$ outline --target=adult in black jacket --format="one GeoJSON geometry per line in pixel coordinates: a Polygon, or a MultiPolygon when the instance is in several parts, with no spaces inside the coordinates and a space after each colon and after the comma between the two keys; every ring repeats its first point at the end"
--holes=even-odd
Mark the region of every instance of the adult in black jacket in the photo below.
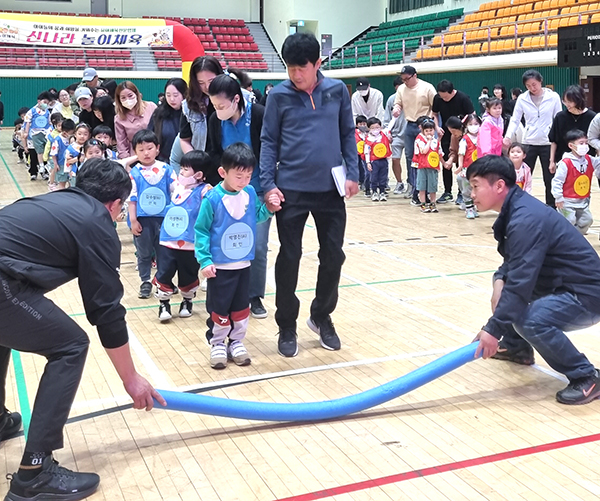
{"type": "MultiPolygon", "coordinates": [[[[214,186],[220,182],[219,176],[216,170],[220,164],[222,154],[225,148],[236,142],[242,142],[251,146],[257,161],[260,157],[260,137],[263,123],[264,107],[260,104],[251,102],[241,87],[237,75],[238,71],[235,78],[229,75],[219,75],[211,83],[209,89],[209,95],[216,112],[209,118],[208,128],[209,146],[208,152],[212,159],[215,171],[206,176],[207,181],[214,186]]],[[[267,311],[262,303],[265,294],[267,265],[268,238],[271,219],[257,226],[255,238],[255,257],[250,268],[250,312],[256,318],[263,318],[267,317],[267,311]]],[[[264,201],[264,193],[260,184],[258,166],[253,171],[251,182],[260,199],[264,201]]]]}
{"type": "Polygon", "coordinates": [[[488,358],[497,353],[499,341],[511,326],[532,345],[553,369],[565,375],[570,381],[568,386],[556,394],[556,399],[562,404],[585,404],[600,396],[600,374],[584,355],[576,349],[564,332],[588,327],[600,322],[600,258],[585,238],[560,214],[525,192],[515,185],[516,177],[513,165],[507,158],[491,155],[472,163],[467,173],[472,189],[472,196],[480,211],[491,209],[498,211],[499,215],[493,227],[495,238],[498,242],[498,250],[505,260],[495,275],[492,303],[493,315],[476,337],[480,342],[477,352],[488,358]]]}
{"type": "MultiPolygon", "coordinates": [[[[84,499],[98,487],[99,478],[96,474],[71,472],[57,467],[51,452],[63,447],[63,432],[83,371],[90,340],[84,330],[50,300],[44,294],[77,277],[87,318],[91,324],[96,325],[101,342],[124,384],[125,390],[133,399],[135,408],[152,409],[154,397],[164,405],[164,400],[135,369],[129,349],[125,309],[120,303],[123,292],[118,270],[121,246],[113,224],[131,190],[131,182],[126,172],[118,163],[102,159],[91,159],[78,172],[78,187],[20,200],[0,210],[0,340],[1,410],[4,405],[4,390],[11,349],[39,354],[48,359],[37,393],[24,453],[18,473],[12,476],[8,499],[52,498],[57,500],[84,499]]],[[[4,429],[7,412],[0,417],[0,430],[4,429]]]]}

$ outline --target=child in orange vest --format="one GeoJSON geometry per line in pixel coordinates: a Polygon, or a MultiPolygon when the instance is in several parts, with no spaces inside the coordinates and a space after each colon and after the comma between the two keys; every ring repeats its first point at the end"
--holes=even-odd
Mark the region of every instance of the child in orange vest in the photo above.
{"type": "Polygon", "coordinates": [[[478,134],[481,123],[481,119],[475,114],[469,114],[463,120],[464,134],[459,144],[458,157],[458,164],[456,172],[457,178],[457,183],[461,191],[463,198],[463,202],[466,218],[471,219],[478,217],[477,210],[471,197],[471,187],[466,175],[468,167],[477,159],[477,144],[478,134]]]}
{"type": "Polygon", "coordinates": [[[438,140],[434,137],[435,131],[435,124],[432,118],[426,116],[422,116],[416,121],[422,131],[416,136],[414,149],[413,164],[417,165],[417,188],[421,205],[421,211],[425,213],[437,213],[436,198],[440,160],[443,156],[443,152],[438,140]],[[430,203],[426,204],[426,195],[429,194],[430,203]]]}
{"type": "Polygon", "coordinates": [[[587,154],[589,150],[587,134],[583,131],[575,129],[567,132],[565,137],[571,152],[564,154],[562,160],[558,163],[552,183],[551,190],[555,200],[557,210],[567,218],[582,234],[586,234],[593,221],[592,215],[589,209],[592,178],[599,175],[600,163],[600,157],[591,157],[587,154]]]}
{"type": "Polygon", "coordinates": [[[370,183],[370,174],[367,169],[365,161],[364,146],[368,131],[367,122],[367,118],[363,115],[357,115],[355,121],[356,125],[355,132],[355,139],[357,147],[359,174],[359,185],[364,188],[366,198],[371,196],[370,183]]]}
{"type": "Polygon", "coordinates": [[[367,167],[371,179],[372,201],[387,201],[387,196],[385,191],[388,180],[388,159],[392,154],[390,142],[391,138],[389,131],[394,121],[390,122],[387,129],[382,130],[381,121],[375,117],[371,117],[367,121],[369,132],[365,141],[365,146],[364,150],[367,167]]]}

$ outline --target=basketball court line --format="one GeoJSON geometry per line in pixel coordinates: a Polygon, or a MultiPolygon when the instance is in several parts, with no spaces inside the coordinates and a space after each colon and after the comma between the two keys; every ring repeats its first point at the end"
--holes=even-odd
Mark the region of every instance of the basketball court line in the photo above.
{"type": "Polygon", "coordinates": [[[447,463],[427,468],[413,470],[401,473],[349,484],[289,497],[277,499],[273,501],[312,501],[383,486],[420,478],[497,462],[565,448],[600,441],[600,433],[586,436],[579,437],[498,453],[455,462],[447,463]]]}

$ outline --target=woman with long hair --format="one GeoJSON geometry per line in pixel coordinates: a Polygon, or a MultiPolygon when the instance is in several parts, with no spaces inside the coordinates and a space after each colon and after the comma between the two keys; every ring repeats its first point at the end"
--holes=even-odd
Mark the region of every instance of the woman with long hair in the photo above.
{"type": "Polygon", "coordinates": [[[148,125],[149,129],[154,131],[158,138],[160,143],[160,148],[158,160],[168,163],[170,157],[173,144],[179,132],[182,112],[182,104],[187,94],[188,88],[186,82],[181,78],[173,78],[167,81],[164,91],[165,95],[163,103],[157,107],[152,116],[148,125]]]}
{"type": "Polygon", "coordinates": [[[150,119],[157,106],[155,103],[142,100],[142,96],[135,84],[127,80],[120,83],[117,87],[115,93],[115,98],[116,116],[114,120],[118,154],[120,158],[126,158],[132,156],[134,153],[131,145],[131,141],[136,132],[147,128],[150,119]]]}

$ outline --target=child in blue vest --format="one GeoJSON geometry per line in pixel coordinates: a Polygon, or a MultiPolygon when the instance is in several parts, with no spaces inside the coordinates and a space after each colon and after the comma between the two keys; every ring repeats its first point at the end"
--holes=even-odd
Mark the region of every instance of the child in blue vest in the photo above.
{"type": "Polygon", "coordinates": [[[25,123],[23,136],[25,149],[26,153],[31,149],[36,150],[30,153],[30,158],[36,157],[35,160],[30,160],[32,164],[32,169],[30,169],[31,181],[37,179],[38,170],[44,179],[48,179],[48,175],[43,165],[43,156],[46,144],[46,137],[52,128],[50,120],[51,114],[48,105],[51,98],[47,91],[38,94],[36,106],[30,109],[25,116],[24,123],[25,123]]]}
{"type": "MultiPolygon", "coordinates": [[[[266,221],[273,215],[259,200],[253,187],[249,185],[256,162],[252,149],[248,145],[238,142],[227,147],[223,153],[218,171],[223,180],[203,198],[195,229],[195,255],[200,264],[202,275],[208,279],[206,306],[210,316],[207,322],[211,336],[209,341],[211,345],[210,364],[213,369],[225,369],[229,357],[236,365],[247,365],[252,362],[243,342],[247,329],[249,317],[249,287],[250,265],[254,255],[254,243],[256,224],[266,221]],[[226,348],[225,342],[228,335],[230,342],[226,348]]],[[[276,196],[271,196],[268,202],[278,204],[276,196]]]]}
{"type": "Polygon", "coordinates": [[[172,280],[177,272],[178,288],[183,298],[179,310],[179,317],[186,318],[192,315],[193,299],[199,286],[199,264],[194,255],[194,226],[199,214],[201,201],[211,186],[203,182],[204,172],[212,166],[211,158],[205,151],[193,150],[182,156],[180,163],[180,172],[160,232],[160,245],[158,253],[158,267],[153,282],[157,289],[156,295],[160,301],[158,317],[161,322],[169,321],[172,317],[170,303],[170,298],[176,290],[172,280]]]}
{"type": "Polygon", "coordinates": [[[61,124],[61,131],[59,135],[51,141],[50,155],[54,166],[51,175],[51,180],[55,182],[49,184],[49,189],[53,191],[59,188],[64,189],[69,178],[69,174],[65,170],[65,166],[66,154],[70,144],[71,139],[75,131],[76,124],[70,119],[65,119],[61,124]]]}
{"type": "Polygon", "coordinates": [[[146,299],[150,297],[152,292],[151,273],[152,259],[154,255],[158,255],[160,230],[174,188],[175,174],[169,165],[156,160],[159,150],[159,142],[157,136],[152,131],[145,129],[137,132],[132,139],[132,146],[135,152],[139,163],[131,169],[132,190],[128,208],[131,227],[137,251],[138,272],[142,283],[140,287],[139,298],[146,299]]]}
{"type": "Polygon", "coordinates": [[[74,139],[68,147],[66,152],[64,170],[67,174],[70,187],[76,187],[76,174],[81,162],[80,154],[85,143],[90,139],[91,129],[89,125],[85,123],[80,123],[76,125],[74,139]]]}

